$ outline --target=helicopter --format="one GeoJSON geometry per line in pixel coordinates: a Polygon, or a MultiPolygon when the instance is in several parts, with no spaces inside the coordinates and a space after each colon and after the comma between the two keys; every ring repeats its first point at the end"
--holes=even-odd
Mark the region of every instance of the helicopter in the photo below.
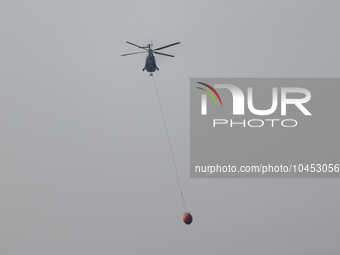
{"type": "Polygon", "coordinates": [[[146,71],[151,73],[150,76],[153,76],[153,72],[157,71],[155,70],[159,71],[159,69],[156,64],[156,60],[155,59],[154,54],[157,54],[170,57],[175,57],[172,55],[166,54],[158,52],[157,51],[179,44],[181,42],[178,42],[171,44],[155,49],[153,49],[153,44],[146,44],[148,45],[143,47],[130,42],[126,41],[126,43],[130,44],[146,51],[139,52],[129,53],[121,55],[121,56],[125,56],[142,53],[148,53],[147,58],[146,56],[145,67],[141,70],[145,71],[146,69],[146,71]]]}

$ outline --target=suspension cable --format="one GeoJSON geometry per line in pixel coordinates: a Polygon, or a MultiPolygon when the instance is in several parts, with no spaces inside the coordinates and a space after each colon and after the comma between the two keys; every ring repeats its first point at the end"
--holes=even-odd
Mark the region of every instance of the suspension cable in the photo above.
{"type": "Polygon", "coordinates": [[[187,208],[183,193],[177,169],[173,152],[172,148],[168,131],[166,123],[165,118],[162,107],[156,84],[154,76],[152,76],[158,100],[162,116],[166,133],[170,150],[171,152],[172,159],[178,183],[180,192],[182,198],[183,204],[185,211],[186,212],[187,212],[187,208]]]}

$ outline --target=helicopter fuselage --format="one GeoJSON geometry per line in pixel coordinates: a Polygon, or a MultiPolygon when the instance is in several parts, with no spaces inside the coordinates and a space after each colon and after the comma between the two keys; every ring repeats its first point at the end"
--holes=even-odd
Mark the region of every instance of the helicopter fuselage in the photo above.
{"type": "Polygon", "coordinates": [[[147,57],[146,56],[145,67],[144,66],[143,71],[146,70],[148,72],[152,72],[150,73],[157,71],[155,70],[159,70],[156,64],[156,61],[154,56],[152,52],[150,50],[147,57]]]}

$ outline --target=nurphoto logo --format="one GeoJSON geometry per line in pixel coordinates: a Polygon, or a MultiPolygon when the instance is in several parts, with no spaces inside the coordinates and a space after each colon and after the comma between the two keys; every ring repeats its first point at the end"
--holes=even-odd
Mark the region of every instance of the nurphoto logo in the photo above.
{"type": "MultiPolygon", "coordinates": [[[[295,105],[304,115],[308,116],[312,115],[308,109],[303,105],[311,100],[311,92],[305,88],[295,87],[281,87],[279,90],[276,86],[271,88],[271,95],[272,95],[270,108],[266,109],[256,109],[253,102],[253,87],[247,87],[247,106],[250,113],[259,116],[267,116],[272,114],[278,110],[279,92],[280,90],[280,116],[287,116],[287,105],[295,105]],[[298,98],[289,97],[289,95],[293,95],[298,98]]],[[[230,84],[215,84],[214,87],[208,84],[200,82],[196,82],[208,88],[216,95],[223,107],[221,98],[216,89],[221,91],[226,89],[232,94],[232,109],[233,115],[245,115],[245,96],[242,90],[238,86],[230,84]]],[[[295,127],[299,123],[294,119],[286,119],[282,120],[278,119],[251,119],[247,121],[245,119],[241,122],[236,122],[231,119],[230,121],[226,119],[213,119],[213,128],[217,125],[224,125],[230,122],[231,128],[237,124],[240,124],[245,127],[247,123],[249,127],[260,127],[264,126],[265,122],[271,122],[271,126],[274,127],[275,121],[280,121],[283,127],[295,127]]],[[[201,115],[207,115],[208,110],[207,103],[207,94],[211,97],[216,106],[217,104],[214,95],[208,90],[200,87],[197,88],[207,93],[201,94],[201,115]]],[[[230,104],[226,104],[225,107],[230,107],[230,104]]]]}

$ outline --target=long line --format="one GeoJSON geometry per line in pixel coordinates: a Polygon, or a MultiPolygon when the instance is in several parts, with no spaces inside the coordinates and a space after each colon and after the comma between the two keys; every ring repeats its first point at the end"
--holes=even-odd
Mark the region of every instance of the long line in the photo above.
{"type": "Polygon", "coordinates": [[[154,76],[152,76],[158,100],[162,116],[166,133],[171,153],[173,163],[179,187],[180,192],[182,199],[185,212],[187,212],[187,208],[183,193],[179,177],[178,173],[174,156],[173,152],[169,135],[166,123],[165,118],[162,107],[159,95],[156,84],[154,76]]]}

